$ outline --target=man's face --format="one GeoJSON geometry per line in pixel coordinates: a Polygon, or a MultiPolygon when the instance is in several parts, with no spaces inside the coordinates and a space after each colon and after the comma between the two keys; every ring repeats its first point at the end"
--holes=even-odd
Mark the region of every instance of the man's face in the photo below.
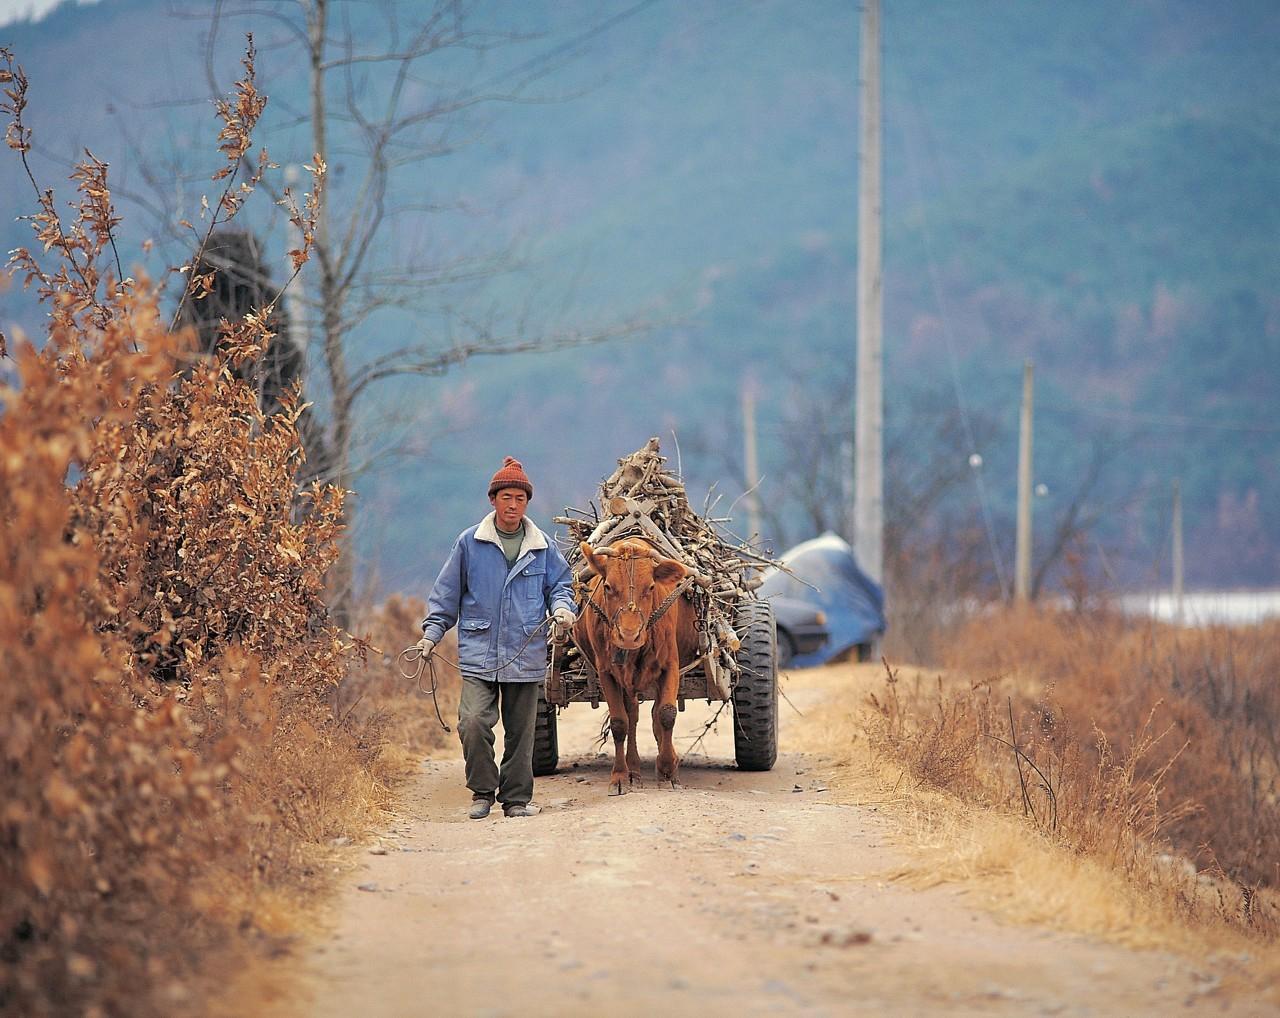
{"type": "Polygon", "coordinates": [[[512,533],[519,530],[527,508],[528,498],[525,492],[518,488],[502,488],[489,498],[495,509],[497,526],[505,532],[512,533]]]}

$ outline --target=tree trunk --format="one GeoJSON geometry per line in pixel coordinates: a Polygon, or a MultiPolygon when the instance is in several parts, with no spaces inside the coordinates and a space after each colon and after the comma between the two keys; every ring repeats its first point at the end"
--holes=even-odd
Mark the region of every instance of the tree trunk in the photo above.
{"type": "MultiPolygon", "coordinates": [[[[320,300],[322,308],[323,353],[332,395],[330,465],[330,482],[349,491],[352,394],[341,329],[344,294],[340,281],[340,273],[330,241],[328,192],[321,194],[316,217],[315,250],[320,272],[320,300]]],[[[327,164],[327,122],[324,63],[328,16],[328,0],[312,0],[308,14],[309,47],[310,51],[312,124],[315,154],[327,164]]],[[[345,628],[350,622],[354,568],[351,538],[354,507],[349,501],[344,508],[344,532],[339,542],[339,556],[329,574],[330,609],[335,622],[345,628]]]]}

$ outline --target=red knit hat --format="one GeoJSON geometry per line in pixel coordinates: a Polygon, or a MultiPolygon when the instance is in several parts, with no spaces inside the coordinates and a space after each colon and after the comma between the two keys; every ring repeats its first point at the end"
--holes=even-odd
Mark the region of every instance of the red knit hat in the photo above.
{"type": "Polygon", "coordinates": [[[491,499],[496,492],[504,488],[515,488],[523,490],[531,502],[533,495],[533,488],[519,461],[510,456],[505,456],[503,465],[492,477],[487,494],[491,499]]]}

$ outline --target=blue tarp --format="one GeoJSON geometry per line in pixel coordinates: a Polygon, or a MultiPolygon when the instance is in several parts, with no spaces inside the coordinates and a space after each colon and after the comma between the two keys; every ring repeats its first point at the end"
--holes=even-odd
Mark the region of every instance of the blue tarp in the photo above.
{"type": "Polygon", "coordinates": [[[869,643],[885,632],[884,591],[861,570],[848,543],[836,534],[830,532],[796,546],[784,553],[780,559],[796,576],[772,569],[767,572],[759,592],[761,597],[783,596],[803,601],[826,613],[830,638],[826,645],[813,653],[795,656],[792,665],[799,667],[822,664],[860,644],[869,643]]]}

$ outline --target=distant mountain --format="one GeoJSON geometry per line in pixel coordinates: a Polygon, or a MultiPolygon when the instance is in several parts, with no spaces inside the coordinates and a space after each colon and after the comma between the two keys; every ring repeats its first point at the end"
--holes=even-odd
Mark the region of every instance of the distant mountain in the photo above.
{"type": "MultiPolygon", "coordinates": [[[[1115,447],[1090,498],[1102,520],[1095,533],[1119,582],[1151,582],[1164,566],[1170,481],[1183,478],[1192,582],[1275,584],[1280,566],[1280,203],[1279,7],[1269,2],[922,3],[886,0],[884,16],[887,415],[890,432],[932,441],[916,409],[921,394],[989,421],[983,452],[992,514],[1002,531],[1011,518],[1017,405],[1022,360],[1035,358],[1039,383],[1037,474],[1051,488],[1036,517],[1043,542],[1087,473],[1092,443],[1115,447]]],[[[846,3],[655,3],[641,7],[583,2],[484,7],[477,15],[530,40],[439,71],[484,80],[617,14],[617,24],[570,48],[538,91],[552,103],[490,107],[470,123],[475,141],[402,176],[395,196],[482,209],[481,216],[446,213],[432,220],[430,241],[442,252],[515,244],[526,268],[469,294],[476,303],[537,308],[533,320],[551,326],[645,317],[665,324],[643,338],[545,356],[473,362],[438,380],[389,386],[377,400],[401,422],[379,425],[369,456],[409,449],[361,481],[361,537],[377,585],[423,589],[453,536],[484,510],[483,484],[506,452],[524,459],[537,489],[533,511],[544,522],[566,503],[584,505],[598,478],[652,434],[682,436],[683,467],[696,488],[716,481],[737,495],[723,460],[736,457],[738,384],[749,369],[762,387],[764,498],[784,507],[782,540],[807,537],[779,421],[796,388],[823,399],[849,386],[854,350],[858,6],[846,3]]],[[[122,239],[130,250],[158,228],[147,212],[185,191],[188,215],[201,182],[169,185],[175,174],[213,165],[208,105],[158,106],[160,100],[207,97],[202,47],[210,22],[160,0],[111,0],[92,7],[62,8],[38,24],[0,29],[30,73],[40,171],[52,182],[66,175],[58,164],[86,145],[112,162],[128,221],[122,239]],[[139,154],[164,183],[162,197],[141,178],[139,154]]],[[[305,69],[274,43],[280,31],[266,15],[220,24],[212,61],[221,84],[231,82],[244,28],[254,27],[273,119],[264,139],[277,162],[305,160],[308,138],[289,118],[305,106],[305,69]]],[[[387,314],[353,340],[370,355],[440,323],[387,314]]],[[[30,198],[11,158],[0,162],[5,210],[24,211],[30,198]]],[[[979,519],[975,488],[959,488],[948,498],[948,519],[979,519]]],[[[12,292],[1,296],[0,318],[38,325],[38,316],[12,292]]],[[[282,251],[281,224],[261,202],[250,220],[282,251]]],[[[333,159],[335,203],[357,176],[354,158],[333,159]]],[[[0,223],[6,249],[25,242],[22,224],[0,223]]]]}

